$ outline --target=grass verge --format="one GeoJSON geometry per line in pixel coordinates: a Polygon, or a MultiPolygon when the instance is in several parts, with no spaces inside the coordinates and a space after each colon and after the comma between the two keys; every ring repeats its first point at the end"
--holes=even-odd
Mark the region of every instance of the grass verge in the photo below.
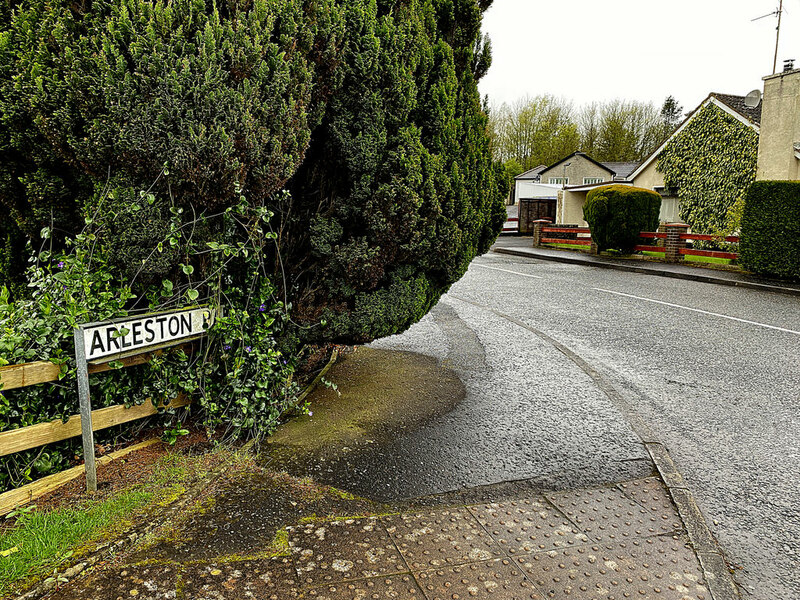
{"type": "Polygon", "coordinates": [[[545,246],[555,249],[563,249],[580,250],[586,252],[589,250],[589,246],[585,245],[575,244],[570,244],[567,243],[563,244],[548,244],[545,246]]]}
{"type": "MultiPolygon", "coordinates": [[[[687,262],[694,262],[725,265],[729,265],[734,262],[730,259],[690,255],[685,255],[683,259],[687,262]]],[[[664,253],[660,253],[646,251],[641,253],[646,256],[662,259],[664,258],[664,253]]]]}
{"type": "Polygon", "coordinates": [[[204,457],[189,457],[174,452],[160,457],[147,477],[125,489],[103,498],[85,498],[66,506],[49,509],[37,509],[35,505],[10,513],[4,532],[0,532],[0,598],[24,591],[26,584],[47,576],[58,577],[58,571],[74,562],[76,558],[93,550],[93,543],[112,537],[126,530],[139,521],[149,509],[168,503],[184,492],[186,483],[206,470],[204,457]]]}

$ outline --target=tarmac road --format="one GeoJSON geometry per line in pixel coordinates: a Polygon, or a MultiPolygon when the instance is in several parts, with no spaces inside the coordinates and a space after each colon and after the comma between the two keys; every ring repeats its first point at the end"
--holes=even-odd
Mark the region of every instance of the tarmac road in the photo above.
{"type": "Polygon", "coordinates": [[[375,342],[376,347],[408,350],[435,356],[455,369],[466,385],[467,397],[454,411],[389,444],[352,457],[350,488],[380,498],[403,498],[504,481],[530,479],[552,486],[577,487],[641,476],[651,468],[647,455],[630,421],[641,418],[670,452],[727,557],[746,596],[763,600],[800,598],[800,451],[799,432],[800,299],[772,293],[490,254],[475,260],[466,276],[452,288],[431,314],[404,334],[375,342]],[[602,392],[594,380],[552,344],[560,344],[594,368],[623,398],[632,415],[602,392]]]}

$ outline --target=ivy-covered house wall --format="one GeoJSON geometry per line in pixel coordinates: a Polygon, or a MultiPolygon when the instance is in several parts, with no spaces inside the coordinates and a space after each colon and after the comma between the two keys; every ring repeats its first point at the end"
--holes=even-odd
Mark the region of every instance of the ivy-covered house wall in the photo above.
{"type": "Polygon", "coordinates": [[[754,127],[746,124],[710,101],[669,141],[659,155],[656,167],[663,175],[665,188],[676,191],[680,201],[680,219],[691,225],[695,233],[730,234],[739,229],[745,194],[755,178],[756,171],[759,133],[754,127]]]}

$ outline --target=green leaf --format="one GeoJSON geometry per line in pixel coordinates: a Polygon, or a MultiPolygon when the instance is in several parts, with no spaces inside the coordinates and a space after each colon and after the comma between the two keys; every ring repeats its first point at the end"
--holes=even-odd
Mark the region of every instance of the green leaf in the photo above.
{"type": "Polygon", "coordinates": [[[191,289],[187,290],[186,295],[190,301],[194,301],[198,298],[199,294],[199,292],[195,289],[191,289]]]}

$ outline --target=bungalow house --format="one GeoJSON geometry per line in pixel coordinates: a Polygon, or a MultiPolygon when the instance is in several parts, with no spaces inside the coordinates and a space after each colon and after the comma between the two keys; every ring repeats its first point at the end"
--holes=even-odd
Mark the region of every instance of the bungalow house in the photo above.
{"type": "Polygon", "coordinates": [[[598,162],[583,152],[577,151],[549,166],[540,165],[515,177],[515,200],[520,206],[520,233],[526,233],[529,229],[524,223],[540,218],[557,219],[557,200],[559,192],[572,182],[578,182],[584,184],[597,184],[624,180],[639,163],[625,162],[598,162]]]}
{"type": "Polygon", "coordinates": [[[638,164],[634,162],[606,162],[602,163],[594,160],[584,152],[578,151],[562,159],[546,168],[539,173],[542,183],[564,187],[572,185],[583,185],[624,180],[638,164]]]}
{"type": "MultiPolygon", "coordinates": [[[[761,105],[751,106],[752,102],[745,103],[745,97],[725,94],[712,93],[687,117],[669,138],[640,164],[629,170],[621,180],[614,180],[615,184],[630,185],[656,190],[662,197],[662,202],[660,218],[661,222],[675,222],[681,219],[680,190],[668,189],[664,182],[664,174],[658,169],[659,161],[665,149],[672,143],[683,141],[691,142],[687,137],[692,131],[693,126],[702,123],[719,123],[719,129],[704,133],[708,151],[714,152],[717,148],[721,151],[729,149],[729,136],[734,135],[748,140],[754,138],[753,144],[757,145],[757,136],[760,129],[761,105]]],[[[559,197],[556,215],[556,223],[575,223],[585,226],[583,218],[583,206],[588,192],[609,182],[582,182],[577,185],[566,185],[559,197]]],[[[755,175],[744,173],[745,177],[755,175]]],[[[731,176],[738,176],[743,174],[737,173],[731,176]]]]}
{"type": "Polygon", "coordinates": [[[540,173],[547,168],[546,165],[540,165],[522,173],[515,177],[513,192],[513,204],[518,203],[519,198],[528,198],[533,197],[534,185],[541,183],[540,173]]]}

